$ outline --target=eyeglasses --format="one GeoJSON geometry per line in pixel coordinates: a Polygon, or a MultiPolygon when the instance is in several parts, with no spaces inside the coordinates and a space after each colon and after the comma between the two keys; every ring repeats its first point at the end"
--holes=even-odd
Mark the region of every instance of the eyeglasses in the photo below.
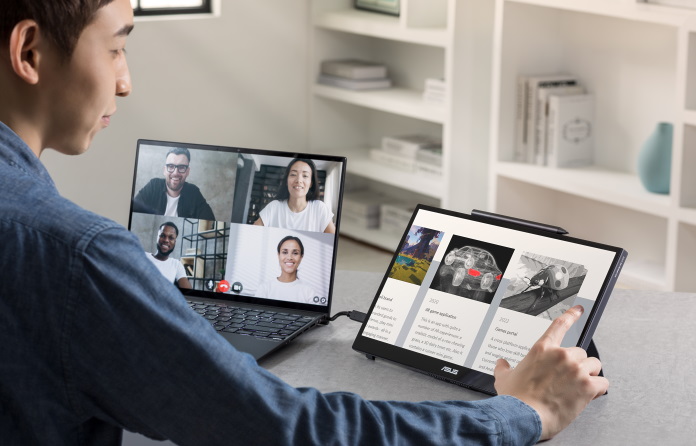
{"type": "Polygon", "coordinates": [[[175,169],[181,174],[185,173],[188,169],[190,165],[182,164],[167,164],[165,165],[167,172],[172,173],[173,173],[175,169]]]}

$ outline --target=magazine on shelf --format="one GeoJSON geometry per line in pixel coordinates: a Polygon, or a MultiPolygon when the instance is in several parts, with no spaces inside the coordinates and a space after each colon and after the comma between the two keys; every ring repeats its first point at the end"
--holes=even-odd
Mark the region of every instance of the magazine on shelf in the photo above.
{"type": "Polygon", "coordinates": [[[387,78],[381,79],[350,79],[324,74],[320,74],[318,81],[321,84],[347,89],[354,90],[386,89],[391,87],[391,80],[387,78]]]}
{"type": "Polygon", "coordinates": [[[420,149],[436,149],[442,147],[441,139],[419,134],[413,134],[415,135],[395,136],[386,136],[382,138],[382,149],[387,152],[410,158],[415,158],[420,149]]]}
{"type": "Polygon", "coordinates": [[[351,79],[383,79],[387,77],[387,69],[385,65],[367,61],[355,59],[340,59],[338,60],[328,60],[321,62],[321,73],[351,79]]]}
{"type": "Polygon", "coordinates": [[[388,152],[382,149],[370,149],[369,156],[372,160],[385,164],[393,168],[406,171],[413,172],[415,169],[415,158],[406,158],[400,155],[388,152]]]}

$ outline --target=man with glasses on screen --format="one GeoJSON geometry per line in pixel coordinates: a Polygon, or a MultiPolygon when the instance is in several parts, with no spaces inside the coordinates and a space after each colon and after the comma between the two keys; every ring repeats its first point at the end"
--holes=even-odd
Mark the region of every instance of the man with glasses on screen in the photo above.
{"type": "MultiPolygon", "coordinates": [[[[560,348],[562,337],[583,311],[575,306],[557,319],[514,369],[502,358],[495,368],[495,386],[500,396],[480,401],[368,401],[351,392],[323,393],[313,388],[294,388],[258,365],[252,356],[237,351],[204,319],[191,310],[177,289],[162,276],[146,257],[137,238],[120,225],[88,211],[61,197],[39,157],[47,147],[66,155],[84,154],[96,132],[108,126],[116,109],[116,97],[126,97],[132,89],[124,51],[126,38],[134,24],[129,0],[4,0],[0,22],[0,233],[0,269],[9,280],[0,281],[0,443],[10,445],[120,445],[123,428],[183,445],[232,445],[531,444],[554,436],[574,419],[592,399],[606,392],[608,380],[598,375],[602,365],[580,348],[560,348]]],[[[173,158],[166,163],[177,165],[187,162],[173,158]]]]}
{"type": "Polygon", "coordinates": [[[198,187],[186,181],[191,171],[190,165],[191,155],[188,149],[182,148],[174,148],[167,153],[164,168],[164,178],[153,178],[138,193],[134,199],[134,211],[144,213],[175,217],[192,218],[207,220],[216,220],[212,210],[198,187]]]}

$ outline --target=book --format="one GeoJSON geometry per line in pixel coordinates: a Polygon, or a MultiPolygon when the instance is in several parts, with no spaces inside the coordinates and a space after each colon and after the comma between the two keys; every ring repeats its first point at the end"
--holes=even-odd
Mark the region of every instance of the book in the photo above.
{"type": "Polygon", "coordinates": [[[424,90],[429,92],[447,94],[447,88],[445,80],[442,78],[426,78],[425,82],[425,86],[424,90]]]}
{"type": "Polygon", "coordinates": [[[388,152],[382,149],[370,149],[369,156],[372,160],[388,165],[393,168],[411,172],[415,170],[415,158],[408,158],[394,153],[388,152]]]}
{"type": "Polygon", "coordinates": [[[547,151],[546,143],[547,135],[548,105],[548,99],[551,94],[559,96],[566,95],[574,95],[586,93],[584,87],[580,85],[573,85],[571,86],[565,86],[549,88],[540,88],[537,96],[539,115],[536,127],[536,135],[535,162],[539,165],[546,165],[547,151]]]}
{"type": "Polygon", "coordinates": [[[416,161],[414,165],[417,173],[439,177],[443,176],[443,169],[441,165],[438,165],[416,161]]]}
{"type": "Polygon", "coordinates": [[[442,146],[438,147],[423,147],[418,150],[416,154],[416,161],[427,164],[442,166],[442,146]]]}
{"type": "Polygon", "coordinates": [[[351,225],[369,229],[379,228],[381,213],[381,206],[388,199],[378,192],[368,189],[362,189],[344,194],[341,219],[343,223],[347,223],[351,225]]]}
{"type": "Polygon", "coordinates": [[[338,60],[330,60],[322,61],[320,67],[321,73],[351,79],[382,79],[387,77],[387,69],[385,65],[357,59],[340,59],[338,60]]]}
{"type": "Polygon", "coordinates": [[[594,157],[594,96],[589,94],[563,96],[551,95],[549,99],[549,110],[547,130],[547,165],[551,167],[573,167],[592,164],[594,157]]]}
{"type": "Polygon", "coordinates": [[[517,79],[516,112],[516,119],[515,140],[513,156],[513,160],[519,162],[527,162],[527,128],[526,124],[527,120],[527,93],[528,95],[527,81],[528,77],[520,75],[517,79]]]}
{"type": "Polygon", "coordinates": [[[415,206],[399,200],[393,199],[388,203],[383,203],[380,218],[380,229],[396,232],[401,234],[407,226],[413,213],[415,206]]]}
{"type": "Polygon", "coordinates": [[[353,90],[362,90],[383,89],[391,87],[391,81],[389,78],[375,79],[351,79],[325,74],[320,74],[318,80],[320,84],[328,85],[341,88],[353,90]]]}
{"type": "Polygon", "coordinates": [[[415,158],[417,153],[420,149],[432,148],[433,149],[442,147],[441,139],[419,134],[413,134],[415,135],[395,136],[387,136],[383,137],[381,147],[383,151],[410,158],[415,158]]]}
{"type": "Polygon", "coordinates": [[[526,90],[524,97],[526,101],[525,125],[526,142],[525,146],[526,150],[525,161],[529,163],[536,163],[536,130],[538,118],[537,102],[538,92],[539,88],[552,88],[566,86],[576,85],[577,81],[574,76],[566,74],[559,74],[557,75],[531,76],[526,78],[525,86],[526,90]]]}

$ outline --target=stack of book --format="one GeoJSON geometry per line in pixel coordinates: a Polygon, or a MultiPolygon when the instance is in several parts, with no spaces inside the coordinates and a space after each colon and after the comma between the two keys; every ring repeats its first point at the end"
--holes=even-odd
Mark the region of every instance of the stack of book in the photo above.
{"type": "Polygon", "coordinates": [[[388,200],[385,196],[372,190],[366,189],[361,189],[354,191],[345,193],[342,208],[341,222],[357,228],[370,229],[376,229],[380,227],[381,204],[388,200]]]}
{"type": "Polygon", "coordinates": [[[592,164],[594,148],[593,141],[594,97],[586,92],[576,76],[565,74],[539,76],[518,76],[516,137],[514,159],[520,162],[557,167],[571,167],[592,164]]]}
{"type": "Polygon", "coordinates": [[[423,135],[415,134],[417,135],[395,136],[388,136],[383,138],[381,149],[370,149],[370,158],[374,160],[388,165],[391,167],[411,172],[422,172],[430,174],[442,174],[442,143],[441,139],[423,135]]]}
{"type": "Polygon", "coordinates": [[[389,202],[382,204],[381,208],[380,225],[380,229],[396,234],[402,234],[406,228],[416,207],[411,204],[394,199],[389,202]]]}
{"type": "Polygon", "coordinates": [[[391,80],[387,75],[387,69],[385,65],[356,59],[342,59],[338,60],[326,60],[321,63],[320,72],[318,79],[318,83],[331,86],[353,90],[362,90],[383,89],[391,87],[391,80]]]}
{"type": "Polygon", "coordinates": [[[437,104],[443,104],[446,102],[447,92],[446,84],[444,79],[440,78],[427,78],[425,81],[425,86],[423,95],[423,99],[425,102],[437,104]]]}

